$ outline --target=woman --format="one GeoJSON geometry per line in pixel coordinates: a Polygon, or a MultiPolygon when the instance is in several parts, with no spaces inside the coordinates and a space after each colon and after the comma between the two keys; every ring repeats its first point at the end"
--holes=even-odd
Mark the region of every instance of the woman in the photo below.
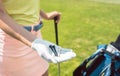
{"type": "MultiPolygon", "coordinates": [[[[61,56],[59,57],[54,56],[52,51],[50,54],[50,52],[49,45],[53,44],[44,40],[42,40],[39,38],[37,37],[40,37],[39,29],[41,28],[42,24],[42,23],[40,20],[40,16],[45,19],[50,20],[54,19],[54,17],[58,17],[57,18],[56,22],[59,22],[60,18],[60,13],[55,11],[56,12],[46,13],[39,8],[40,2],[40,0],[28,0],[30,1],[24,0],[0,0],[0,76],[48,76],[48,66],[49,66],[47,61],[53,62],[54,63],[64,61],[72,58],[75,57],[75,54],[68,49],[67,52],[65,49],[61,48],[60,49],[61,53],[60,51],[61,56]]],[[[57,45],[54,45],[58,53],[59,48],[57,45]]]]}
{"type": "MultiPolygon", "coordinates": [[[[36,37],[28,33],[22,28],[23,27],[27,30],[33,34],[37,36],[41,37],[39,30],[41,25],[42,25],[39,18],[40,18],[40,16],[48,20],[53,19],[53,17],[57,16],[59,22],[60,14],[61,13],[55,12],[54,12],[47,14],[41,10],[41,12],[39,7],[40,1],[41,0],[29,0],[31,1],[24,0],[0,0],[0,10],[5,13],[1,13],[0,15],[5,17],[3,19],[0,24],[3,24],[5,28],[5,24],[8,27],[7,25],[9,25],[9,28],[12,28],[17,32],[24,36],[26,38],[25,40],[22,36],[21,39],[21,41],[18,37],[17,36],[15,40],[14,38],[10,37],[12,36],[14,37],[13,33],[11,36],[10,36],[7,34],[6,33],[9,33],[11,33],[7,31],[11,29],[3,29],[7,32],[2,32],[4,31],[0,29],[0,46],[1,44],[0,51],[0,55],[4,56],[6,56],[1,59],[2,63],[0,63],[1,67],[0,65],[0,76],[36,76],[47,76],[48,64],[48,63],[37,55],[36,51],[34,51],[30,48],[27,45],[32,46],[31,45],[30,40],[31,41],[33,41],[36,37]],[[35,25],[38,29],[36,30],[32,29],[34,28],[35,25]],[[29,28],[32,28],[30,31],[29,28]],[[21,27],[17,27],[19,26],[23,26],[21,27]],[[22,43],[20,41],[24,42],[22,43]],[[30,41],[28,41],[29,39],[30,41]]],[[[0,25],[1,27],[3,26],[1,25],[0,25]]]]}

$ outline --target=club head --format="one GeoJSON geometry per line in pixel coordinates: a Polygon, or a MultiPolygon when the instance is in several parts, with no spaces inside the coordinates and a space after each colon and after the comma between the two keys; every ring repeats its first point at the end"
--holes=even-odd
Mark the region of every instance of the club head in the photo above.
{"type": "Polygon", "coordinates": [[[120,33],[115,42],[115,43],[120,44],[120,33]]]}
{"type": "Polygon", "coordinates": [[[119,35],[116,40],[116,41],[111,43],[111,45],[112,45],[120,51],[120,35],[119,35]]]}

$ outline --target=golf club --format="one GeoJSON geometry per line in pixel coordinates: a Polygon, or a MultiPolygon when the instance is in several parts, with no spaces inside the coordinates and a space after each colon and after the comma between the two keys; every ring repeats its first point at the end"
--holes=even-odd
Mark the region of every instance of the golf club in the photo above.
{"type": "MultiPolygon", "coordinates": [[[[57,17],[58,16],[54,17],[54,21],[55,33],[56,44],[59,45],[58,38],[58,25],[57,21],[56,23],[57,17]]],[[[58,63],[58,76],[60,76],[60,63],[58,63]]],[[[58,55],[59,57],[59,54],[58,55]]]]}

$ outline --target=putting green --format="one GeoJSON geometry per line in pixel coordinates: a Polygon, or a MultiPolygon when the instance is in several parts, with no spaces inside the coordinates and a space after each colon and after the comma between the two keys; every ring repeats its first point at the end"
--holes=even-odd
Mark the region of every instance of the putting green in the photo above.
{"type": "Polygon", "coordinates": [[[120,4],[120,0],[90,0],[93,1],[102,2],[107,3],[120,4]]]}

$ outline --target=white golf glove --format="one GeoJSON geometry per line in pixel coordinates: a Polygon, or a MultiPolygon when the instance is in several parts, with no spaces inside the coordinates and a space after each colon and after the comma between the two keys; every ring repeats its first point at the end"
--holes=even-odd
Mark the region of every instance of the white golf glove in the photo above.
{"type": "Polygon", "coordinates": [[[62,48],[50,42],[40,39],[35,39],[33,42],[31,47],[35,50],[36,50],[39,55],[40,56],[49,62],[57,63],[60,62],[66,61],[71,59],[75,57],[77,55],[70,49],[62,48]]]}

